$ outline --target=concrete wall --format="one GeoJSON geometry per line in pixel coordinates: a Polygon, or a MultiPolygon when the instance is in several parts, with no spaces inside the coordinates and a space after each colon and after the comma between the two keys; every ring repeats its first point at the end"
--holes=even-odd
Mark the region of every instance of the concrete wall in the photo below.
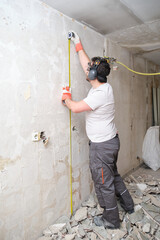
{"type": "MultiPolygon", "coordinates": [[[[61,215],[70,214],[69,137],[69,112],[61,103],[61,91],[63,84],[68,84],[68,45],[67,34],[70,29],[76,30],[81,37],[85,49],[90,57],[103,54],[105,38],[102,36],[36,0],[0,0],[0,85],[1,89],[0,100],[0,110],[1,114],[0,123],[0,140],[1,144],[0,151],[0,240],[35,240],[41,233],[44,228],[51,224],[61,215]],[[32,142],[32,135],[34,131],[45,131],[46,136],[50,138],[49,144],[45,147],[42,142],[32,142]]],[[[116,104],[116,123],[121,137],[121,150],[119,158],[119,167],[122,174],[127,172],[139,163],[136,159],[137,155],[141,157],[141,147],[146,128],[151,125],[151,86],[152,78],[139,77],[132,74],[120,66],[118,72],[112,72],[109,80],[114,88],[116,104]]],[[[72,131],[73,191],[73,207],[74,211],[88,196],[93,188],[88,167],[88,140],[85,133],[84,113],[72,114],[72,127],[76,126],[76,131],[72,131]]],[[[73,99],[78,101],[85,97],[90,86],[85,80],[85,76],[79,65],[78,57],[73,45],[71,43],[71,80],[73,99]]],[[[107,56],[113,56],[130,66],[142,71],[150,70],[155,67],[142,59],[135,58],[126,50],[119,47],[108,40],[105,49],[107,56]]]]}
{"type": "MultiPolygon", "coordinates": [[[[142,155],[142,147],[143,141],[146,131],[152,124],[152,94],[151,90],[156,80],[153,76],[146,76],[138,75],[129,71],[121,65],[117,64],[119,70],[115,71],[112,71],[109,78],[109,82],[113,87],[115,96],[116,116],[115,122],[118,129],[119,134],[121,143],[121,147],[119,155],[119,159],[118,163],[119,169],[122,175],[126,173],[130,170],[138,166],[141,161],[142,155]]],[[[106,41],[105,55],[113,57],[117,59],[118,61],[123,63],[133,70],[140,72],[158,72],[158,68],[153,64],[149,62],[142,58],[132,55],[127,49],[123,48],[108,39],[106,41]]]]}
{"type": "MultiPolygon", "coordinates": [[[[69,153],[69,111],[61,103],[61,92],[63,84],[68,84],[68,41],[67,37],[69,29],[75,29],[84,40],[83,43],[89,55],[103,55],[103,50],[104,40],[102,36],[64,16],[58,12],[38,1],[32,0],[1,0],[0,5],[0,86],[1,91],[0,98],[0,110],[1,114],[0,123],[0,140],[1,144],[0,151],[0,240],[35,240],[41,233],[44,228],[51,224],[61,215],[70,214],[70,198],[69,153]],[[45,131],[46,136],[50,138],[49,145],[45,147],[42,142],[32,142],[32,131],[45,131]]],[[[75,125],[77,130],[72,132],[73,165],[73,209],[75,210],[88,196],[92,188],[88,166],[88,140],[85,133],[84,113],[72,115],[72,127],[75,125]]],[[[79,100],[85,97],[90,86],[85,79],[85,75],[79,65],[78,56],[72,43],[71,45],[71,82],[73,94],[73,99],[79,100]]]]}

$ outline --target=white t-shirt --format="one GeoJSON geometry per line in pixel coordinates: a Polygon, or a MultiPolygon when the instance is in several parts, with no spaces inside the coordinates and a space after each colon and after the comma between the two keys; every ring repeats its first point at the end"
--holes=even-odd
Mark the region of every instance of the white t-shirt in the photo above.
{"type": "Polygon", "coordinates": [[[115,111],[114,106],[114,100],[113,91],[111,85],[107,83],[105,83],[94,89],[93,86],[90,90],[87,97],[82,101],[84,101],[91,107],[92,111],[87,111],[86,114],[86,132],[89,139],[93,142],[103,142],[111,139],[115,137],[117,132],[117,130],[113,121],[114,121],[114,115],[115,111]]]}

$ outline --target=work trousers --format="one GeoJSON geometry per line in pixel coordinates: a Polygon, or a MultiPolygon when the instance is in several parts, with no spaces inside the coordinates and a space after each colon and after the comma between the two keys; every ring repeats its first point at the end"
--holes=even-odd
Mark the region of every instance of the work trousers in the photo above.
{"type": "Polygon", "coordinates": [[[116,163],[117,163],[118,154],[120,146],[120,143],[118,135],[112,139],[104,142],[99,143],[95,143],[90,141],[89,146],[90,144],[90,169],[98,201],[101,207],[104,208],[103,217],[104,218],[118,228],[120,225],[119,215],[117,203],[117,197],[119,197],[121,206],[127,211],[133,210],[134,204],[132,199],[119,173],[118,172],[116,163]]]}

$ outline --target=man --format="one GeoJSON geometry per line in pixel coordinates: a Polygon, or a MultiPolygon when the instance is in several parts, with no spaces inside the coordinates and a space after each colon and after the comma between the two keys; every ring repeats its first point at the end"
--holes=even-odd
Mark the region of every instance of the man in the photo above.
{"type": "Polygon", "coordinates": [[[104,209],[102,217],[96,216],[94,219],[94,223],[98,226],[102,226],[113,229],[120,227],[120,223],[117,202],[117,197],[119,197],[121,205],[125,210],[126,212],[131,213],[134,211],[134,203],[122,179],[117,170],[117,166],[116,166],[120,145],[116,127],[114,123],[114,98],[111,85],[107,83],[107,77],[110,72],[110,67],[105,58],[95,57],[90,61],[81,44],[79,36],[74,31],[71,39],[74,43],[79,56],[80,63],[86,75],[86,78],[90,83],[92,87],[89,92],[87,97],[81,101],[76,102],[66,95],[62,98],[64,101],[66,106],[74,112],[77,113],[86,111],[86,129],[87,135],[90,141],[90,169],[95,188],[96,193],[100,206],[104,209]]]}

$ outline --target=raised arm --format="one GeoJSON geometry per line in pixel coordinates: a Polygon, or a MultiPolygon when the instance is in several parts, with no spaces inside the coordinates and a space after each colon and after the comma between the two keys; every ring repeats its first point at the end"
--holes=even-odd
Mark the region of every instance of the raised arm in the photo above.
{"type": "Polygon", "coordinates": [[[90,60],[88,56],[84,50],[79,37],[77,33],[73,31],[71,32],[73,33],[71,39],[74,42],[76,50],[78,53],[80,62],[83,69],[86,75],[88,67],[88,62],[90,62],[90,60]]]}

